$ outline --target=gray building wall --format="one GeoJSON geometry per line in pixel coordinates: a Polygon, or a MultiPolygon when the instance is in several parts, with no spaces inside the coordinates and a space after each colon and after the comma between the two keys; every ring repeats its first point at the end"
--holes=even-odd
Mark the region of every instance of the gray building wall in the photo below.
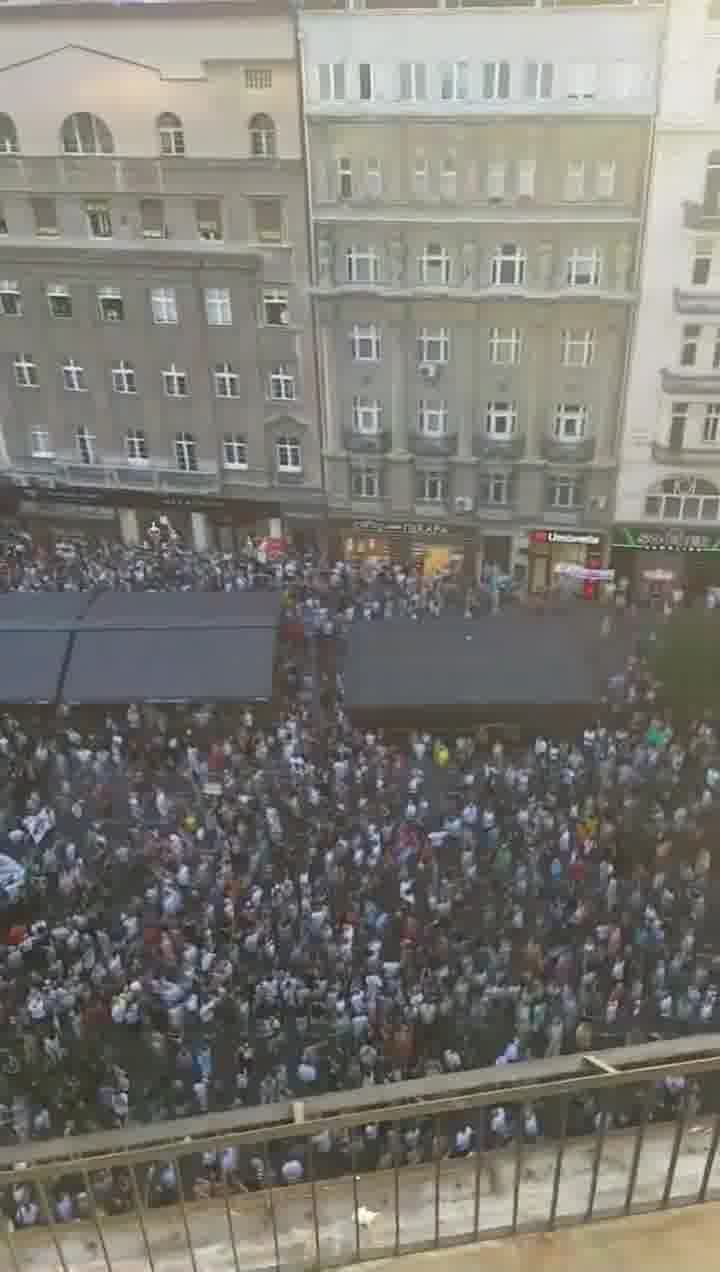
{"type": "Polygon", "coordinates": [[[306,202],[292,24],[283,7],[162,5],[163,11],[94,6],[87,18],[66,4],[61,15],[16,7],[4,16],[0,68],[0,113],[10,114],[18,134],[17,154],[0,154],[0,279],[18,283],[23,313],[0,317],[0,407],[7,460],[17,473],[90,486],[132,491],[201,492],[236,502],[239,521],[258,509],[301,514],[322,504],[317,395],[310,314],[306,202]],[[79,110],[101,117],[112,133],[113,154],[64,154],[60,132],[65,117],[79,110]],[[182,120],[185,154],[162,155],[157,119],[167,111],[182,120]],[[198,199],[217,199],[222,215],[222,241],[206,241],[198,231],[198,199]],[[275,131],[275,153],[264,158],[253,155],[250,121],[258,113],[271,117],[275,131]],[[153,322],[150,293],[157,287],[174,288],[179,311],[176,326],[153,322]],[[210,287],[230,292],[232,325],[208,325],[203,294],[210,287]],[[276,240],[263,238],[256,225],[257,200],[272,199],[281,213],[282,231],[276,240]],[[288,292],[287,323],[270,327],[263,320],[263,292],[270,287],[288,292]],[[197,440],[198,473],[177,472],[174,436],[187,431],[197,440]],[[282,364],[295,374],[296,400],[273,401],[268,384],[271,369],[282,364]],[[125,441],[128,428],[144,429],[150,458],[143,471],[128,467],[125,441]],[[88,229],[86,204],[106,201],[112,218],[112,237],[94,239],[88,229]],[[277,442],[280,436],[298,440],[302,450],[302,473],[279,472],[277,442]],[[125,302],[123,322],[100,321],[98,290],[116,287],[125,302]],[[173,363],[189,375],[188,398],[165,397],[161,373],[173,363]],[[12,367],[18,353],[31,354],[38,367],[38,388],[18,388],[12,367]],[[121,358],[136,370],[136,395],[112,392],[111,368],[121,358]],[[227,362],[239,378],[239,397],[217,398],[212,371],[227,362]],[[70,290],[73,319],[52,318],[46,290],[58,284],[70,290]],[[62,386],[61,363],[70,356],[85,369],[86,392],[68,392],[62,386]],[[241,436],[247,446],[247,469],[223,466],[223,438],[241,436]],[[38,234],[33,199],[54,199],[57,232],[38,234]],[[159,200],[163,236],[144,236],[142,200],[159,200]],[[81,465],[76,434],[82,425],[96,438],[97,465],[81,465]],[[32,459],[31,430],[48,431],[55,462],[32,459]]]}

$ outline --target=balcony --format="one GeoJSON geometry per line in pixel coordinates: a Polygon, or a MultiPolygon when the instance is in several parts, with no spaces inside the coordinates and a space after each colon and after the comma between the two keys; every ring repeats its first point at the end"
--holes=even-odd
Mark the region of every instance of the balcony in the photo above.
{"type": "Polygon", "coordinates": [[[697,372],[693,369],[675,372],[663,367],[661,374],[661,382],[664,392],[675,395],[680,394],[707,394],[716,395],[720,394],[720,370],[707,372],[697,372]]]}
{"type": "Polygon", "coordinates": [[[594,436],[574,441],[564,441],[551,437],[542,437],[540,446],[542,457],[547,461],[552,463],[575,464],[591,462],[595,456],[596,442],[594,436]]]}
{"type": "Polygon", "coordinates": [[[439,436],[429,436],[424,433],[414,432],[409,435],[408,444],[410,452],[418,456],[443,458],[455,454],[457,446],[457,432],[449,433],[439,436]]]}
{"type": "Polygon", "coordinates": [[[526,438],[524,434],[516,434],[506,437],[491,436],[485,433],[475,435],[473,439],[473,454],[476,458],[506,461],[517,460],[523,457],[526,447],[526,438]]]}
{"type": "Polygon", "coordinates": [[[673,294],[675,311],[683,314],[720,315],[720,292],[701,289],[689,291],[675,288],[673,294]]]}
{"type": "Polygon", "coordinates": [[[384,454],[391,449],[392,441],[391,429],[380,429],[374,433],[360,432],[351,428],[347,428],[342,431],[345,449],[353,454],[372,455],[384,454]]]}
{"type": "Polygon", "coordinates": [[[720,448],[710,444],[700,447],[675,447],[655,440],[651,447],[653,459],[658,463],[670,465],[674,467],[689,467],[701,472],[709,466],[716,467],[720,466],[720,448]]]}
{"type": "Polygon", "coordinates": [[[157,490],[175,493],[214,493],[220,490],[219,466],[213,461],[200,461],[196,471],[184,471],[171,466],[166,467],[150,461],[146,464],[129,464],[124,460],[107,463],[84,464],[76,458],[38,459],[30,457],[16,461],[15,470],[20,474],[37,479],[50,487],[68,485],[92,488],[157,490]]]}

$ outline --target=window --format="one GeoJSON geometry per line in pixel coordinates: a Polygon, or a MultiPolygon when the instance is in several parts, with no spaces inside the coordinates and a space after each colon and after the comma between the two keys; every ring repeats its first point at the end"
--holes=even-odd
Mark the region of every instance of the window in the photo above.
{"type": "Polygon", "coordinates": [[[551,479],[549,485],[549,503],[551,507],[559,509],[573,509],[578,507],[580,503],[580,487],[578,481],[570,476],[558,476],[551,479]]]}
{"type": "Polygon", "coordinates": [[[101,321],[106,322],[118,322],[124,320],[124,303],[121,292],[117,289],[112,287],[106,287],[98,290],[98,310],[101,321]]]}
{"type": "Polygon", "coordinates": [[[39,381],[37,365],[32,355],[25,353],[16,354],[13,362],[13,366],[16,385],[21,388],[39,387],[39,381]]]}
{"type": "Polygon", "coordinates": [[[135,365],[125,360],[120,360],[111,368],[111,380],[113,392],[122,395],[134,395],[137,391],[135,365]]]}
{"type": "Polygon", "coordinates": [[[263,292],[262,303],[263,322],[267,325],[287,325],[289,321],[288,306],[288,291],[277,289],[267,289],[263,292]]]}
{"type": "Polygon", "coordinates": [[[591,365],[594,359],[595,347],[595,333],[593,329],[579,330],[570,329],[562,331],[561,340],[561,360],[563,365],[574,367],[587,367],[591,365]]]}
{"type": "Polygon", "coordinates": [[[184,133],[181,121],[177,116],[171,113],[164,113],[158,118],[157,125],[161,156],[185,156],[185,142],[184,133]]]}
{"type": "Polygon", "coordinates": [[[612,78],[614,95],[619,98],[629,98],[639,95],[643,89],[644,73],[641,65],[629,62],[619,61],[612,65],[612,78]]]}
{"type": "Polygon", "coordinates": [[[493,201],[502,200],[505,196],[506,174],[506,165],[504,161],[491,162],[487,166],[487,196],[488,200],[493,201]]]}
{"type": "Polygon", "coordinates": [[[516,184],[518,197],[525,198],[533,198],[535,191],[535,183],[536,163],[535,159],[519,160],[516,167],[516,184]]]}
{"type": "Polygon", "coordinates": [[[244,436],[237,434],[226,434],[223,440],[223,463],[226,468],[241,469],[247,469],[248,465],[247,454],[247,444],[244,436]]]}
{"type": "Polygon", "coordinates": [[[441,194],[444,198],[453,200],[457,198],[457,168],[455,158],[450,156],[444,160],[441,173],[440,189],[441,194]]]}
{"type": "Polygon", "coordinates": [[[507,61],[483,62],[482,81],[482,94],[484,99],[489,100],[508,99],[510,94],[510,67],[507,61]]]}
{"type": "Polygon", "coordinates": [[[552,98],[554,68],[551,62],[543,62],[529,61],[526,65],[525,90],[526,97],[535,100],[545,100],[552,98]]]}
{"type": "Polygon", "coordinates": [[[18,282],[5,280],[0,283],[0,316],[7,316],[18,317],[22,315],[22,304],[21,295],[18,282]]]}
{"type": "Polygon", "coordinates": [[[93,465],[97,462],[95,448],[96,437],[90,433],[86,426],[82,425],[76,430],[76,446],[77,452],[80,462],[86,465],[93,465]]]}
{"type": "Polygon", "coordinates": [[[692,367],[696,365],[698,348],[701,332],[701,326],[694,324],[687,324],[683,327],[681,348],[680,355],[680,365],[684,367],[692,367]]]}
{"type": "Polygon", "coordinates": [[[149,457],[149,453],[145,431],[139,428],[130,428],[126,434],[125,443],[126,455],[127,461],[131,464],[146,464],[149,457]]]}
{"type": "Polygon", "coordinates": [[[359,89],[359,96],[361,100],[369,101],[373,99],[374,93],[374,78],[372,65],[368,63],[360,63],[358,67],[359,89]]]}
{"type": "Polygon", "coordinates": [[[85,379],[85,370],[74,358],[67,358],[61,366],[63,386],[66,391],[77,392],[83,392],[87,391],[87,385],[85,379]]]}
{"type": "Polygon", "coordinates": [[[272,88],[272,69],[268,68],[245,68],[245,85],[248,90],[257,91],[266,91],[272,88]]]}
{"type": "Polygon", "coordinates": [[[566,172],[564,187],[564,199],[568,201],[579,200],[584,199],[585,189],[585,164],[583,160],[571,160],[568,164],[566,172]]]}
{"type": "Polygon", "coordinates": [[[58,235],[57,207],[55,199],[51,197],[33,197],[31,200],[36,236],[49,237],[58,235]]]}
{"type": "Polygon", "coordinates": [[[72,302],[70,292],[65,285],[55,284],[48,287],[47,292],[48,303],[51,316],[59,319],[68,318],[72,318],[72,302]]]}
{"type": "Polygon", "coordinates": [[[17,154],[20,150],[17,131],[14,122],[10,116],[0,112],[0,154],[17,154]]]}
{"type": "Polygon", "coordinates": [[[574,249],[567,263],[567,283],[569,287],[595,286],[599,284],[601,269],[601,256],[598,249],[593,249],[586,251],[579,249],[574,249]]]}
{"type": "Polygon", "coordinates": [[[468,63],[463,61],[443,65],[441,69],[441,99],[447,101],[455,101],[466,100],[469,95],[469,76],[468,63]]]}
{"type": "Polygon", "coordinates": [[[720,516],[720,493],[715,485],[705,479],[692,476],[667,478],[649,492],[645,501],[645,513],[648,517],[659,518],[663,520],[698,520],[708,522],[717,521],[720,516]]]}
{"type": "Polygon", "coordinates": [[[280,436],[276,444],[276,452],[277,468],[279,472],[298,473],[302,472],[302,454],[300,442],[297,438],[290,436],[280,436]]]}
{"type": "Polygon", "coordinates": [[[615,192],[616,170],[615,160],[597,162],[595,176],[595,196],[599,199],[613,199],[615,192]]]}
{"type": "Polygon", "coordinates": [[[33,429],[31,432],[31,455],[35,458],[54,458],[54,450],[49,432],[42,430],[33,429]]]}
{"type": "Polygon", "coordinates": [[[499,365],[511,365],[519,362],[521,343],[521,337],[519,328],[503,328],[495,327],[490,330],[489,345],[489,355],[491,363],[499,365]]]}
{"type": "Polygon", "coordinates": [[[596,64],[574,63],[568,67],[568,78],[567,95],[569,99],[580,100],[592,99],[596,96],[597,80],[597,68],[596,64]]]}
{"type": "Polygon", "coordinates": [[[418,431],[427,437],[438,438],[446,436],[448,429],[448,409],[446,400],[434,401],[423,399],[418,402],[418,431]]]}
{"type": "Polygon", "coordinates": [[[224,362],[215,365],[214,375],[215,395],[219,398],[238,398],[240,390],[238,374],[234,372],[231,363],[224,362]]]}
{"type": "Polygon", "coordinates": [[[283,201],[278,198],[262,198],[254,201],[254,210],[255,230],[257,241],[274,243],[283,241],[284,235],[283,201]]]}
{"type": "Polygon", "coordinates": [[[423,327],[419,329],[417,341],[417,358],[420,365],[433,365],[446,364],[449,360],[449,349],[450,341],[448,328],[433,328],[423,327]]]}
{"type": "Polygon", "coordinates": [[[109,201],[93,201],[85,204],[85,211],[89,234],[93,237],[112,238],[112,221],[109,201]]]}
{"type": "Polygon", "coordinates": [[[206,288],[204,294],[206,318],[208,325],[232,325],[232,310],[230,293],[229,289],[221,288],[206,288]]]}
{"type": "Polygon", "coordinates": [[[354,283],[376,283],[379,278],[379,261],[374,245],[353,245],[348,249],[346,257],[347,281],[354,283]]]}
{"type": "Polygon", "coordinates": [[[358,396],[353,398],[353,430],[359,434],[371,436],[377,435],[381,430],[382,408],[380,401],[358,396]]]}
{"type": "Polygon", "coordinates": [[[438,243],[434,242],[427,244],[418,262],[420,282],[433,286],[447,286],[450,280],[450,257],[444,246],[438,243]]]}
{"type": "Polygon", "coordinates": [[[353,192],[352,169],[351,160],[345,156],[337,159],[337,185],[338,197],[343,200],[352,198],[353,192]]]}
{"type": "Polygon", "coordinates": [[[713,351],[712,366],[716,371],[720,366],[720,327],[715,332],[713,351]]]}
{"type": "Polygon", "coordinates": [[[416,197],[422,198],[427,196],[429,192],[429,164],[426,158],[422,156],[416,156],[414,168],[413,181],[413,186],[416,197]]]}
{"type": "Polygon", "coordinates": [[[271,117],[263,112],[251,117],[249,124],[250,146],[251,156],[265,159],[274,157],[276,153],[276,132],[274,123],[271,117]]]}
{"type": "Polygon", "coordinates": [[[296,379],[293,369],[285,364],[281,364],[271,370],[269,378],[269,395],[272,400],[279,401],[291,401],[296,399],[296,379]]]}
{"type": "Polygon", "coordinates": [[[165,217],[165,205],[163,199],[149,198],[140,200],[140,211],[142,234],[144,238],[162,238],[167,237],[165,217]]]}
{"type": "Polygon", "coordinates": [[[8,233],[8,223],[3,205],[0,202],[0,236],[6,236],[8,233]]]}
{"type": "Polygon", "coordinates": [[[431,471],[418,473],[418,497],[420,501],[439,503],[447,501],[449,485],[447,477],[443,474],[431,471]]]}
{"type": "Polygon", "coordinates": [[[510,502],[510,480],[508,474],[503,471],[491,471],[482,475],[480,483],[480,502],[487,505],[504,506],[510,502]]]}
{"type": "Polygon", "coordinates": [[[151,310],[154,323],[160,325],[178,324],[178,312],[175,288],[159,287],[151,290],[151,310]]]}
{"type": "Polygon", "coordinates": [[[424,101],[427,96],[427,82],[426,67],[424,63],[416,62],[405,62],[400,64],[399,71],[399,94],[400,100],[409,101],[424,101]]]}
{"type": "Polygon", "coordinates": [[[702,435],[704,443],[716,443],[720,438],[720,402],[715,402],[706,404],[703,425],[703,433],[702,435]]]}
{"type": "Polygon", "coordinates": [[[588,416],[588,410],[585,405],[573,403],[560,403],[556,408],[553,430],[553,435],[558,441],[576,442],[581,440],[585,435],[588,416]]]}
{"type": "Polygon", "coordinates": [[[197,234],[199,238],[209,241],[219,241],[223,239],[222,210],[220,200],[215,198],[197,200],[195,206],[197,234]]]}
{"type": "Polygon", "coordinates": [[[346,79],[344,62],[329,64],[320,64],[318,68],[319,95],[321,101],[344,101],[346,94],[346,79]]]}
{"type": "Polygon", "coordinates": [[[380,494],[380,475],[378,470],[370,468],[353,468],[351,476],[352,498],[378,498],[380,494]]]}
{"type": "Polygon", "coordinates": [[[698,240],[695,245],[691,274],[691,281],[693,285],[706,285],[709,281],[711,272],[713,251],[713,240],[698,240]]]}
{"type": "Polygon", "coordinates": [[[381,356],[381,339],[379,330],[375,324],[366,325],[354,324],[351,330],[351,349],[353,359],[357,361],[379,361],[381,356]]]}
{"type": "Polygon", "coordinates": [[[525,281],[526,257],[522,248],[516,244],[502,244],[497,250],[492,263],[492,284],[496,286],[521,286],[525,281]]]}
{"type": "Polygon", "coordinates": [[[689,403],[673,401],[671,405],[669,447],[673,451],[682,450],[689,412],[689,403]]]}
{"type": "Polygon", "coordinates": [[[379,198],[382,193],[382,172],[380,160],[374,157],[367,159],[365,167],[365,191],[368,198],[379,198]]]}
{"type": "Polygon", "coordinates": [[[165,396],[170,397],[186,397],[189,395],[188,390],[188,381],[186,372],[178,369],[174,363],[171,363],[170,367],[162,373],[163,386],[165,396]]]}
{"type": "Polygon", "coordinates": [[[486,418],[486,431],[490,437],[502,439],[511,437],[515,433],[517,418],[516,403],[505,401],[492,401],[488,403],[486,418]]]}
{"type": "Polygon", "coordinates": [[[192,433],[184,431],[176,435],[174,443],[174,452],[176,465],[179,470],[186,472],[193,472],[198,470],[197,448],[195,439],[192,433]]]}
{"type": "Polygon", "coordinates": [[[114,145],[111,132],[103,120],[97,116],[87,113],[79,113],[66,117],[61,129],[61,149],[68,154],[91,154],[96,155],[114,153],[114,145]]]}

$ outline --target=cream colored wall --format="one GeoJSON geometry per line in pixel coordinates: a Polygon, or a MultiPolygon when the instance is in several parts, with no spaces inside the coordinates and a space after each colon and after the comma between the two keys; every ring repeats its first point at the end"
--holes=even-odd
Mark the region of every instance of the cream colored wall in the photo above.
{"type": "Polygon", "coordinates": [[[167,11],[163,20],[129,18],[124,11],[117,19],[55,22],[40,18],[17,23],[3,13],[0,34],[0,108],[15,119],[23,154],[48,156],[59,151],[58,134],[63,117],[77,110],[99,114],[113,131],[116,154],[139,157],[158,153],[154,122],[162,111],[175,112],[184,122],[188,157],[242,158],[249,154],[248,120],[255,112],[268,112],[276,123],[279,158],[299,159],[300,149],[292,30],[288,19],[258,20],[223,16],[201,21],[167,11]],[[248,65],[272,68],[272,89],[260,91],[246,89],[245,69],[248,65]]]}

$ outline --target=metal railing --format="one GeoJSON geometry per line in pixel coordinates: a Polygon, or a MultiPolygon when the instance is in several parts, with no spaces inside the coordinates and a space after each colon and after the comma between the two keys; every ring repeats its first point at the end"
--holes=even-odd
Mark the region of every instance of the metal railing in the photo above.
{"type": "Polygon", "coordinates": [[[152,1272],[318,1268],[501,1236],[704,1202],[720,1194],[720,1034],[373,1087],[341,1094],[0,1150],[0,1190],[5,1196],[0,1266],[23,1272],[59,1267],[65,1272],[117,1272],[148,1268],[152,1272]],[[39,1222],[20,1231],[9,1216],[18,1198],[32,1201],[39,1222]],[[278,1162],[300,1162],[302,1181],[285,1185],[278,1162]],[[369,1170],[364,1156],[369,1138],[380,1136],[385,1150],[369,1170]],[[525,1112],[532,1106],[544,1133],[529,1139],[525,1112]],[[72,1192],[76,1217],[64,1223],[58,1202],[72,1192]],[[473,1134],[469,1152],[457,1152],[456,1129],[473,1134]],[[503,1109],[507,1135],[493,1139],[498,1109],[503,1109]]]}

